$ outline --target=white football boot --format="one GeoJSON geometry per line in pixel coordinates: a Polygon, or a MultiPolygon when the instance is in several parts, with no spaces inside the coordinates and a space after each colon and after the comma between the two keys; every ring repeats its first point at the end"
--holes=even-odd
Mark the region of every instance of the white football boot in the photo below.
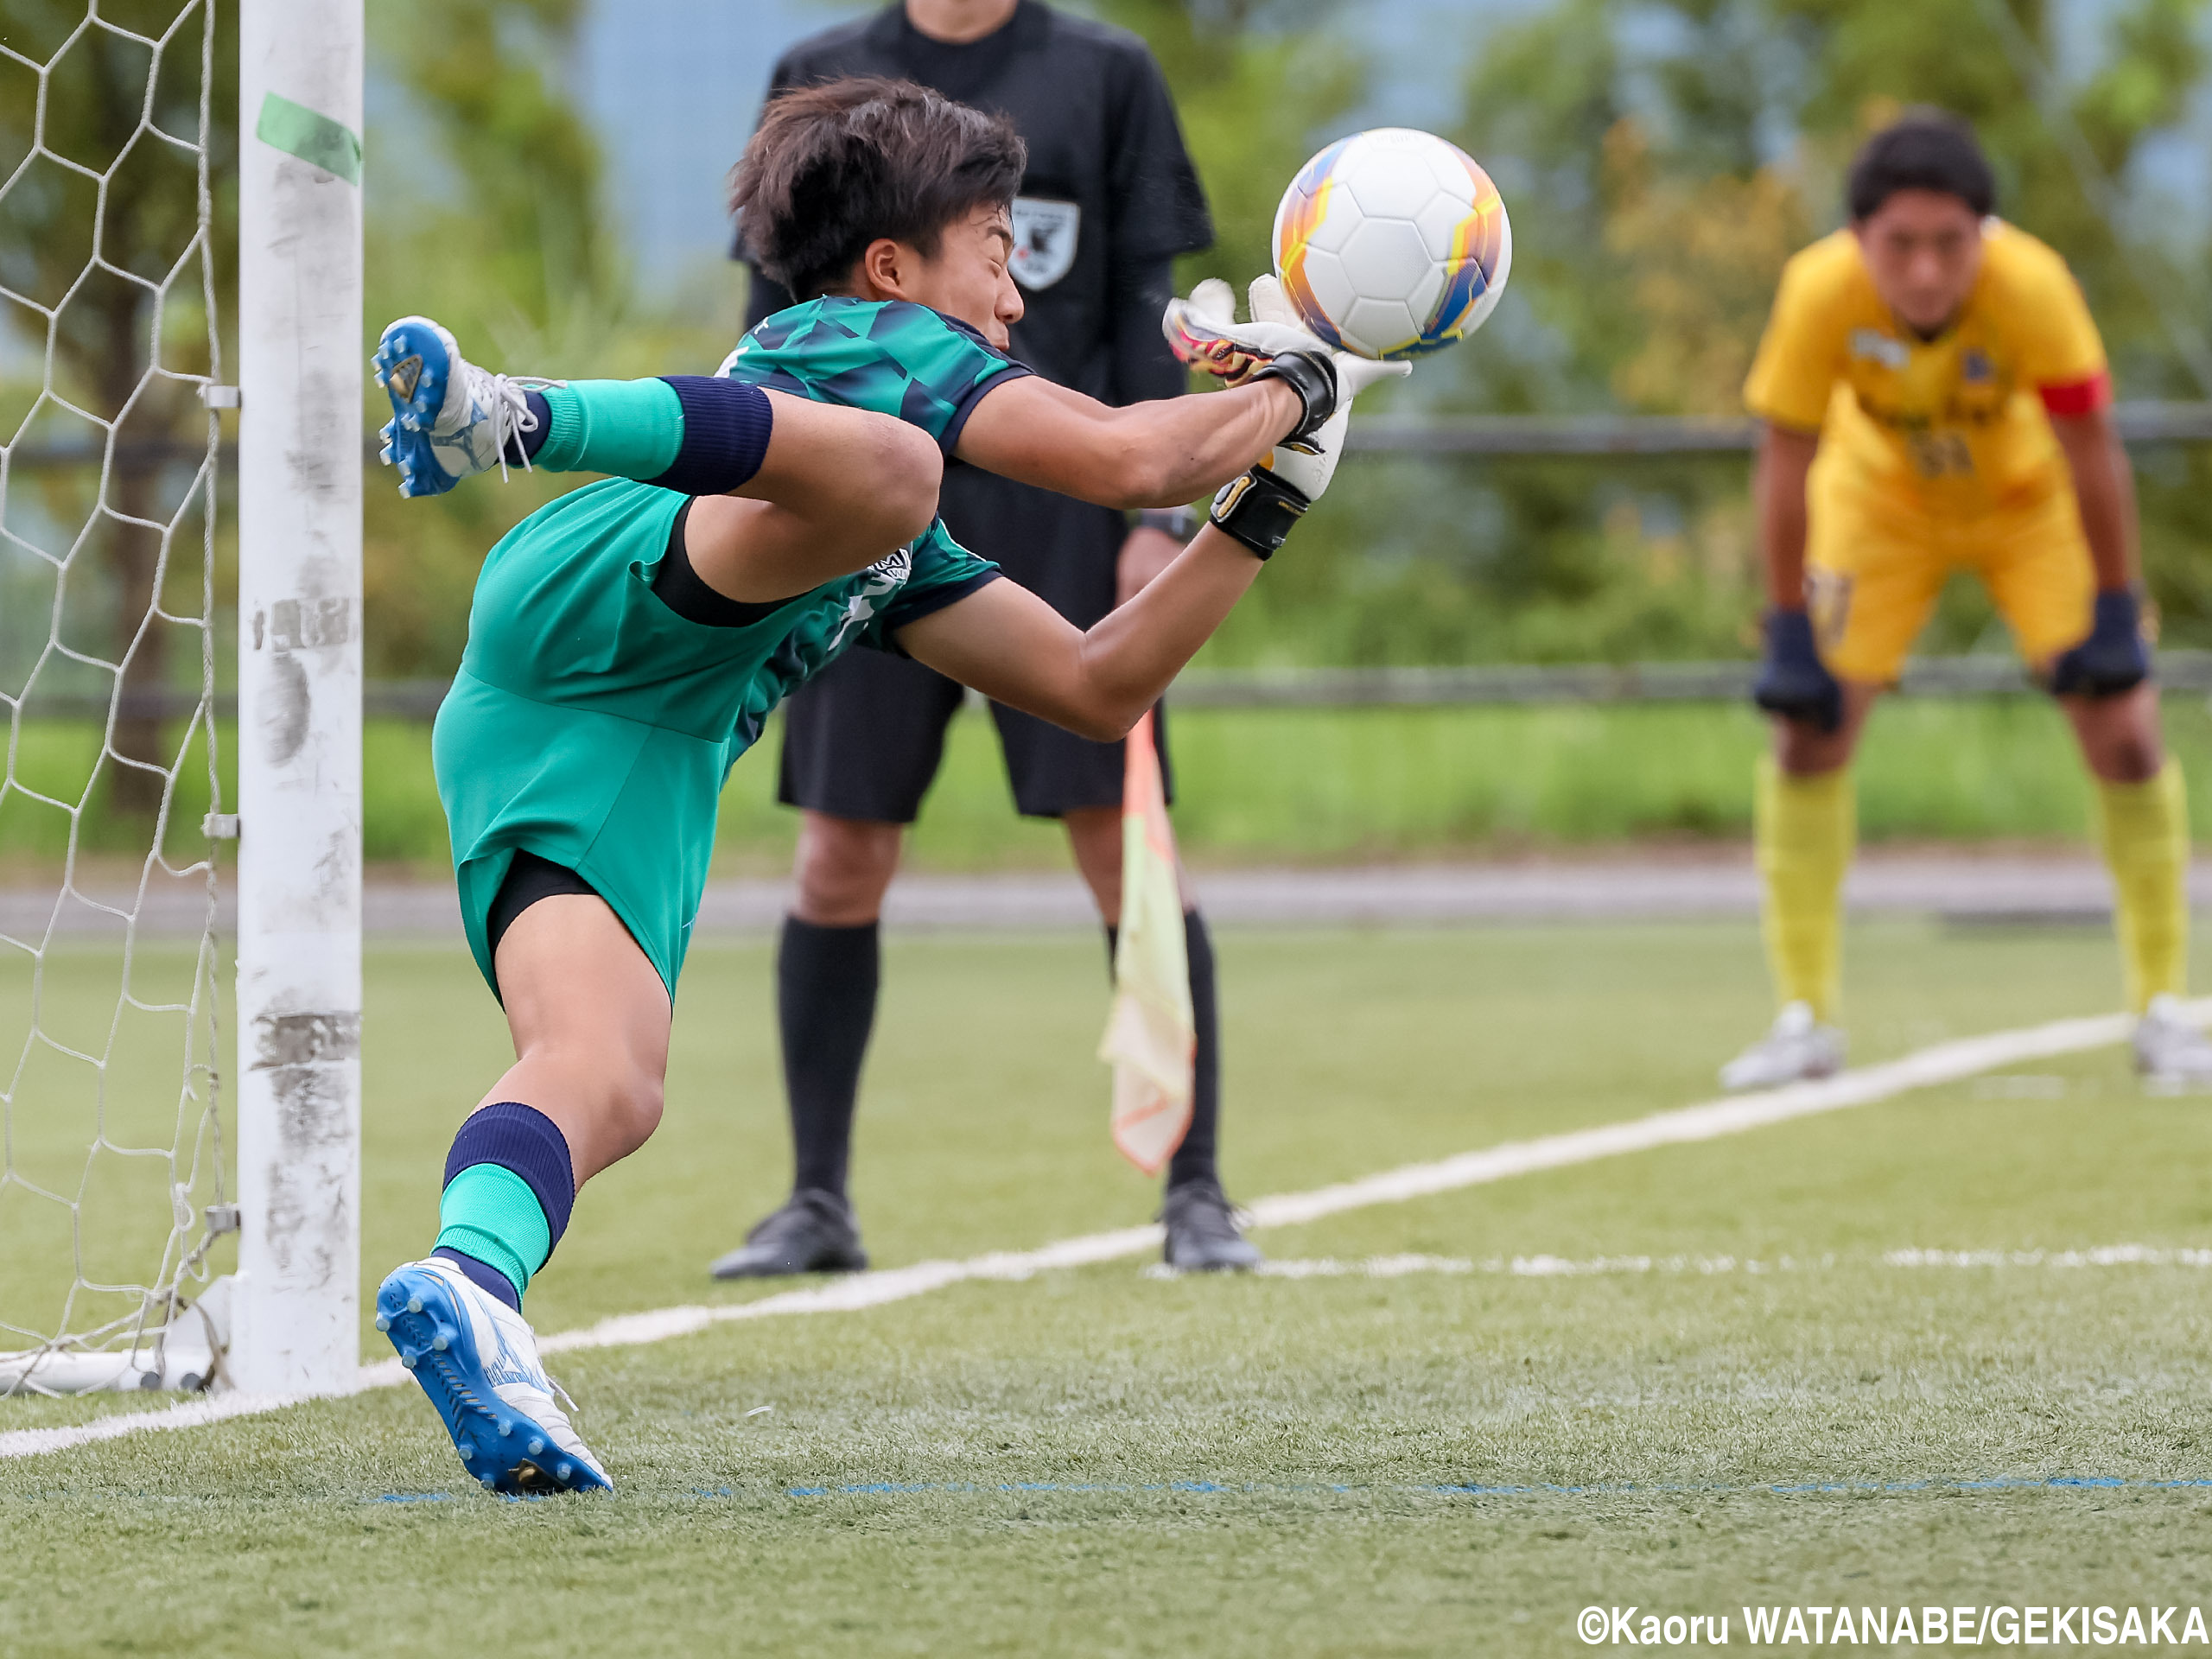
{"type": "Polygon", "coordinates": [[[402,495],[415,497],[446,493],[461,478],[498,467],[505,474],[507,443],[518,435],[536,432],[537,423],[524,392],[561,385],[558,381],[493,374],[464,360],[450,332],[430,319],[411,315],[387,325],[372,363],[376,380],[390,398],[394,417],[379,430],[385,444],[379,460],[400,468],[402,495]]]}
{"type": "Polygon", "coordinates": [[[2134,1063],[2146,1094],[2173,1095],[2212,1090],[2212,1040],[2183,1015],[2180,1001],[2169,994],[2154,997],[2136,1027],[2133,1039],[2134,1063]]]}
{"type": "Polygon", "coordinates": [[[1847,1041],[1843,1031],[1818,1022],[1810,1006],[1801,1001],[1789,1003],[1782,1009],[1767,1034],[1720,1069],[1719,1082],[1729,1091],[1778,1087],[1792,1083],[1832,1076],[1844,1068],[1847,1041]]]}
{"type": "Polygon", "coordinates": [[[567,1491],[612,1490],[604,1469],[579,1439],[560,1402],[568,1397],[547,1375],[538,1359],[534,1332],[519,1313],[478,1287],[446,1261],[429,1258],[398,1267],[383,1281],[377,1298],[376,1326],[385,1332],[442,1419],[469,1473],[490,1491],[531,1497],[567,1491]]]}

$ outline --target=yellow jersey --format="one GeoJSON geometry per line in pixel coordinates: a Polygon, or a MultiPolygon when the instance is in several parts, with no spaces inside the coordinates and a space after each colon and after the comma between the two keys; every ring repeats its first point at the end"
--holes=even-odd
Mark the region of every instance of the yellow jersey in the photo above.
{"type": "Polygon", "coordinates": [[[2105,350],[2080,289],[2059,254],[2036,238],[1993,219],[1985,222],[1982,265],[1975,285],[1952,325],[1939,337],[1924,340],[1898,321],[1877,295],[1854,235],[1846,228],[1801,251],[1788,264],[1744,394],[1752,413],[1782,427],[1821,434],[1823,461],[1840,483],[1952,514],[1972,514],[2072,486],[2048,416],[2085,414],[2109,402],[2110,383],[2105,350]]]}

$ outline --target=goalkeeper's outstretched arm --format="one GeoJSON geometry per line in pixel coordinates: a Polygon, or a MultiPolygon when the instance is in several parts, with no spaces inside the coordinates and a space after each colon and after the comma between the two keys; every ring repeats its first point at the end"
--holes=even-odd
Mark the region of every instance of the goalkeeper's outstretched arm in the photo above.
{"type": "Polygon", "coordinates": [[[1096,741],[1117,741],[1155,702],[1251,585],[1262,565],[1252,551],[1217,527],[1208,524],[1159,577],[1088,631],[1078,630],[1036,595],[1010,581],[998,581],[899,630],[898,644],[914,658],[993,699],[1096,741]]]}
{"type": "Polygon", "coordinates": [[[915,658],[988,696],[1096,741],[1111,741],[1125,735],[1216,629],[1332,476],[1347,428],[1349,410],[1340,408],[1313,435],[1274,445],[1265,461],[1229,481],[1216,495],[1208,524],[1163,573],[1087,631],[1078,630],[1035,595],[1007,581],[996,582],[899,630],[897,643],[915,658]]]}
{"type": "Polygon", "coordinates": [[[1019,378],[993,391],[974,407],[954,453],[983,469],[1103,505],[1127,508],[1180,505],[1217,489],[1265,457],[1284,438],[1310,439],[1368,385],[1406,372],[1406,364],[1371,362],[1330,349],[1296,322],[1271,276],[1251,285],[1252,322],[1236,323],[1227,284],[1212,280],[1168,308],[1165,329],[1179,359],[1230,382],[1229,389],[1209,397],[1168,398],[1116,408],[1037,378],[1019,378]]]}
{"type": "Polygon", "coordinates": [[[955,455],[979,468],[1102,505],[1120,508],[1180,506],[1211,493],[1256,462],[1306,418],[1306,404],[1288,383],[1274,378],[1205,397],[1177,397],[1113,407],[1039,377],[1023,377],[995,389],[976,404],[956,447],[955,455]]]}

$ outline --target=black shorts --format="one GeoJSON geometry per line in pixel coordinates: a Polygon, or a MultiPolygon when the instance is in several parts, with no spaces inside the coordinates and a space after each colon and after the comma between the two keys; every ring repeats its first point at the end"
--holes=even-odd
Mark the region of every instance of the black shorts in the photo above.
{"type": "MultiPolygon", "coordinates": [[[[782,803],[842,817],[912,823],[941,762],[945,728],[965,695],[961,686],[917,662],[883,652],[849,651],[786,700],[779,795],[782,803]]],[[[1118,552],[1127,533],[1124,515],[963,467],[948,473],[940,500],[947,526],[964,547],[1000,564],[1008,577],[1037,593],[1071,623],[1087,629],[1113,609],[1118,552]]],[[[1121,806],[1124,771],[1123,745],[1090,741],[1027,714],[992,704],[1017,810],[1026,817],[1056,817],[1077,809],[1121,806]]],[[[1163,710],[1154,722],[1169,798],[1173,797],[1163,710]]]]}
{"type": "Polygon", "coordinates": [[[489,947],[494,957],[504,934],[524,911],[543,898],[569,894],[600,897],[596,890],[578,872],[526,850],[517,850],[490,909],[486,926],[489,947]]]}

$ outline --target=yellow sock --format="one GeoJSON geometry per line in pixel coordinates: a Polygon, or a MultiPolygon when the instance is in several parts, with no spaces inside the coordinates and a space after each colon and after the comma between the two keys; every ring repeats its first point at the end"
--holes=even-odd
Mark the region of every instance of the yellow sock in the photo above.
{"type": "Polygon", "coordinates": [[[1764,930],[1770,966],[1782,1002],[1805,1001],[1823,1023],[1832,1020],[1840,1005],[1840,886],[1856,845],[1855,793],[1849,767],[1802,778],[1784,774],[1770,755],[1758,762],[1755,798],[1755,839],[1758,864],[1764,884],[1764,930]]]}
{"type": "Polygon", "coordinates": [[[2098,783],[2096,788],[2100,835],[2115,887],[2116,920],[2129,1004],[2139,1014],[2159,994],[2181,994],[2185,988],[2188,937],[2187,877],[2190,846],[2186,797],[2179,763],[2169,760],[2157,777],[2139,783],[2098,783]]]}

